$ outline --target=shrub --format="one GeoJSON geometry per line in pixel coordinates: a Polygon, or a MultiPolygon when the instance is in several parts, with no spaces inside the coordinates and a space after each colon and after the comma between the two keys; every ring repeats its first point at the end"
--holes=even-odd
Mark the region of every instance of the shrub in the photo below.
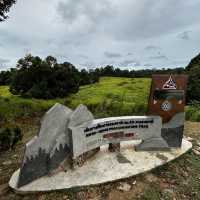
{"type": "Polygon", "coordinates": [[[147,106],[144,104],[137,104],[134,109],[133,111],[135,115],[144,115],[145,114],[147,110],[147,106]]]}
{"type": "Polygon", "coordinates": [[[10,129],[8,128],[4,128],[6,129],[1,129],[0,132],[0,151],[4,151],[9,149],[10,147],[12,138],[10,129]]]}
{"type": "Polygon", "coordinates": [[[8,128],[4,128],[0,129],[0,151],[5,151],[11,149],[9,148],[14,149],[14,148],[18,142],[22,140],[23,136],[21,132],[21,129],[18,127],[13,128],[15,129],[11,129],[7,127],[8,128]]]}
{"type": "Polygon", "coordinates": [[[20,128],[19,127],[15,127],[13,130],[13,137],[11,147],[11,149],[14,149],[15,145],[20,141],[22,140],[23,136],[20,128]]]}
{"type": "Polygon", "coordinates": [[[200,97],[200,89],[199,91],[200,83],[200,54],[193,58],[189,64],[186,68],[187,73],[189,76],[188,84],[187,97],[187,102],[192,102],[190,101],[195,100],[199,101],[200,97]]]}
{"type": "Polygon", "coordinates": [[[199,122],[200,120],[200,101],[193,100],[186,109],[186,120],[192,121],[196,121],[199,122]]]}
{"type": "Polygon", "coordinates": [[[6,121],[6,117],[2,114],[0,112],[0,125],[5,123],[6,121]]]}

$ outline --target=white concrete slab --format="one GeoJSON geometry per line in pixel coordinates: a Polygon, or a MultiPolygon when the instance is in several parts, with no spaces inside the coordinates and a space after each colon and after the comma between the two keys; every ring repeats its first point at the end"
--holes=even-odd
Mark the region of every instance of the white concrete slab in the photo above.
{"type": "Polygon", "coordinates": [[[24,186],[20,188],[16,188],[16,185],[19,174],[19,170],[16,171],[12,176],[9,183],[10,187],[14,189],[16,192],[25,193],[34,192],[49,191],[65,189],[71,188],[79,186],[86,186],[100,184],[134,176],[151,170],[177,158],[192,148],[192,144],[184,138],[180,149],[173,149],[168,152],[136,152],[133,147],[138,141],[124,142],[122,143],[122,147],[120,153],[112,153],[108,152],[106,146],[102,147],[100,152],[93,157],[89,160],[81,167],[75,170],[71,170],[66,172],[60,172],[52,177],[46,176],[36,180],[31,183],[24,186]]]}

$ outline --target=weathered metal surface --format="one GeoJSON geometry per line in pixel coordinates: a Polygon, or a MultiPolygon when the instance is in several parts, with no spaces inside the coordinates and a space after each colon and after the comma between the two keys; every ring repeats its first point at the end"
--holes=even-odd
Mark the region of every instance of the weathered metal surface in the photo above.
{"type": "Polygon", "coordinates": [[[187,75],[153,75],[152,78],[151,92],[150,93],[148,111],[148,115],[158,115],[162,117],[163,123],[170,121],[170,119],[178,113],[183,112],[184,112],[185,100],[187,84],[187,75]]]}

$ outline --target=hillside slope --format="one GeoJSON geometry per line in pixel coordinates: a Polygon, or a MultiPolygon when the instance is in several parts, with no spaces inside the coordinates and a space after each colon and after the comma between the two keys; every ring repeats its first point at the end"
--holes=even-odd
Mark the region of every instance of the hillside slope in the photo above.
{"type": "Polygon", "coordinates": [[[103,116],[114,115],[124,115],[143,114],[146,110],[146,108],[151,80],[147,78],[128,78],[106,77],[102,77],[98,83],[84,86],[80,88],[79,92],[63,99],[59,98],[53,100],[49,100],[27,99],[16,95],[12,95],[9,91],[9,86],[0,86],[0,116],[6,117],[7,119],[20,117],[23,116],[28,116],[37,115],[38,113],[42,113],[48,109],[57,102],[65,104],[69,107],[74,108],[80,104],[85,104],[94,114],[103,116]]]}
{"type": "MultiPolygon", "coordinates": [[[[147,78],[133,78],[111,77],[102,77],[98,83],[93,84],[80,87],[79,92],[71,95],[65,98],[59,98],[51,100],[41,100],[32,98],[32,99],[23,98],[19,96],[10,94],[8,86],[0,86],[0,121],[2,118],[7,120],[14,119],[24,117],[29,117],[40,116],[47,110],[57,102],[64,104],[73,109],[80,104],[85,104],[96,117],[118,116],[123,115],[144,115],[147,109],[148,96],[150,91],[151,79],[147,78]]],[[[193,121],[200,121],[200,105],[195,106],[188,106],[186,109],[186,119],[193,121]]]]}

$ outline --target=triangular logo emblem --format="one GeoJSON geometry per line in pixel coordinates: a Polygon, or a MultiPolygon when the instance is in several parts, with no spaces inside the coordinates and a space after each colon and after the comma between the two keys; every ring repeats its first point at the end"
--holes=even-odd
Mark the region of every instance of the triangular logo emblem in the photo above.
{"type": "Polygon", "coordinates": [[[171,75],[170,77],[163,86],[163,89],[177,89],[177,87],[175,82],[172,78],[171,75]]]}

